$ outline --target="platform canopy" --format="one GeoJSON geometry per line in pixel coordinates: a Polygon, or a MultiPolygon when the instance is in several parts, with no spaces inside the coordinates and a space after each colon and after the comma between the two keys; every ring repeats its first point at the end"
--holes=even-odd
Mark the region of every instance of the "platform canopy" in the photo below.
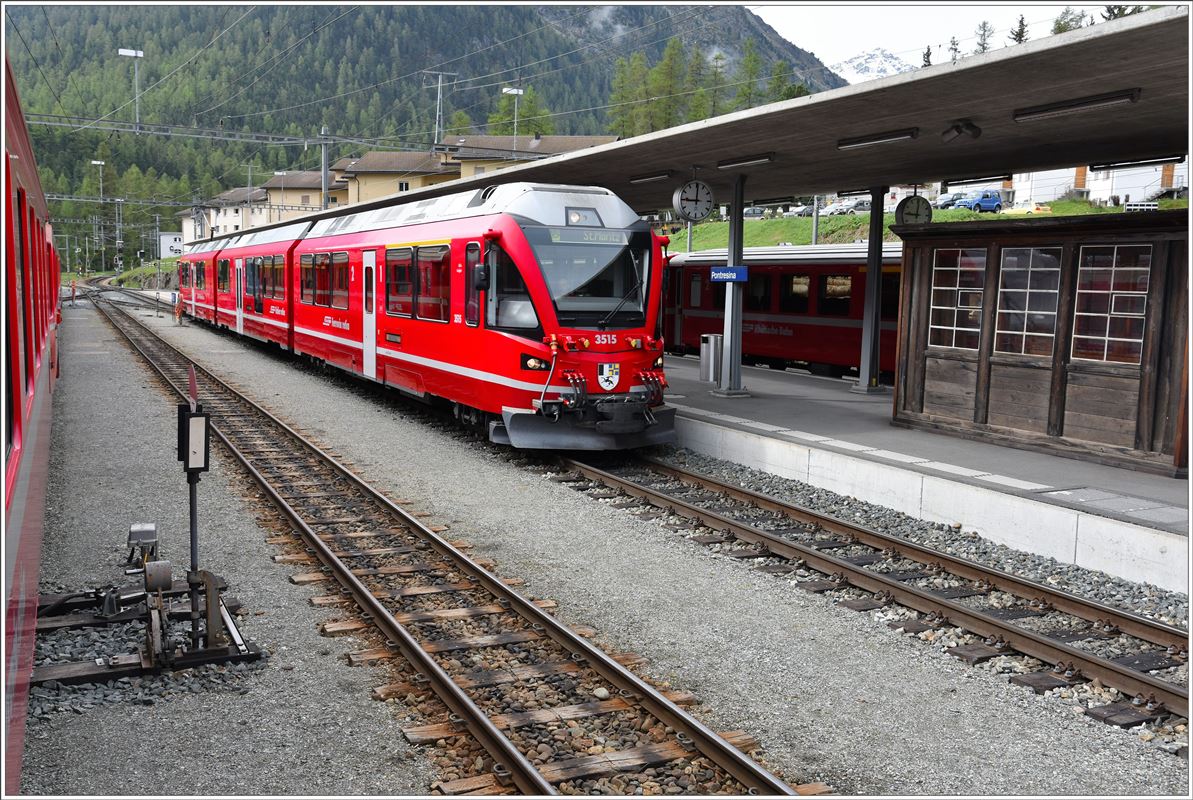
{"type": "MultiPolygon", "coordinates": [[[[614,191],[642,214],[670,207],[672,191],[694,174],[712,186],[719,203],[729,201],[734,176],[746,174],[746,201],[757,203],[803,195],[859,190],[878,185],[917,184],[1188,153],[1189,77],[1188,7],[1166,7],[915,71],[717,117],[401,195],[407,201],[497,183],[520,181],[601,185],[614,191]],[[964,131],[947,142],[942,134],[957,122],[967,122],[981,131],[977,138],[964,131]],[[850,148],[849,144],[883,134],[915,136],[850,148]],[[1065,104],[1083,101],[1087,108],[1065,112],[1065,104]],[[759,158],[768,159],[750,166],[733,165],[759,158]]],[[[932,14],[926,6],[914,13],[932,14]]]]}

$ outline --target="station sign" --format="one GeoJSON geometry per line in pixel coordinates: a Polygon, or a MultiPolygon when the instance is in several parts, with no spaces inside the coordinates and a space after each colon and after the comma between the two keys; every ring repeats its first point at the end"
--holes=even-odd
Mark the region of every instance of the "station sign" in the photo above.
{"type": "Polygon", "coordinates": [[[724,267],[712,267],[710,271],[710,282],[731,282],[740,283],[748,281],[748,266],[726,266],[724,267]]]}

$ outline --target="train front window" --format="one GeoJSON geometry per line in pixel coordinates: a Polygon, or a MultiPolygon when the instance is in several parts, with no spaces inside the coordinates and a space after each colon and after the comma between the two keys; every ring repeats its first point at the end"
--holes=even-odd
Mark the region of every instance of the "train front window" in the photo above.
{"type": "Polygon", "coordinates": [[[651,241],[649,231],[526,226],[524,230],[546,281],[560,324],[580,328],[639,327],[645,324],[645,304],[648,293],[651,241]]]}

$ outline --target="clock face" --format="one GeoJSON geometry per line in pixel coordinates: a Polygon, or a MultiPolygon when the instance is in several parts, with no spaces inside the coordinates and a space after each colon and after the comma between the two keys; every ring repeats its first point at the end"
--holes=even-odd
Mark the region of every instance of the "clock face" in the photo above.
{"type": "Polygon", "coordinates": [[[714,206],[714,198],[710,187],[702,181],[693,180],[686,183],[676,190],[673,196],[673,207],[680,216],[691,221],[700,221],[706,218],[712,213],[714,206]]]}
{"type": "Polygon", "coordinates": [[[932,218],[932,207],[925,197],[913,195],[900,202],[895,211],[896,224],[924,224],[930,222],[932,218]]]}

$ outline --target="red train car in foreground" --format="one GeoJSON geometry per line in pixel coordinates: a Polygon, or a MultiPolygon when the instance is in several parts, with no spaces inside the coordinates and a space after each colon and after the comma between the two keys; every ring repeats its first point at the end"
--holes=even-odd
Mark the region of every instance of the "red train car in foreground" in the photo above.
{"type": "Polygon", "coordinates": [[[603,188],[516,183],[351,212],[320,213],[286,224],[191,244],[180,263],[180,287],[186,312],[238,333],[274,341],[281,347],[426,400],[446,402],[463,422],[485,428],[491,440],[521,448],[620,449],[674,441],[674,409],[663,404],[662,333],[663,237],[657,237],[622,200],[603,188]],[[216,283],[209,315],[194,276],[203,272],[216,283]]]}
{"type": "Polygon", "coordinates": [[[19,791],[29,681],[33,664],[40,552],[44,525],[45,496],[50,445],[51,397],[58,370],[57,333],[59,310],[60,263],[53,245],[53,231],[11,70],[6,59],[4,188],[6,200],[4,242],[5,286],[5,372],[4,415],[5,436],[4,584],[6,588],[4,634],[5,794],[19,791]]]}
{"type": "MultiPolygon", "coordinates": [[[[853,244],[745,248],[744,261],[750,272],[743,299],[743,361],[764,364],[780,369],[790,366],[806,366],[816,373],[840,376],[859,365],[867,268],[867,244],[853,244]]],[[[665,333],[671,353],[698,353],[702,334],[723,334],[725,284],[709,281],[711,267],[726,266],[726,249],[675,254],[669,261],[665,313],[665,333]]],[[[894,372],[902,247],[898,242],[883,245],[879,368],[884,372],[894,372]]]]}

